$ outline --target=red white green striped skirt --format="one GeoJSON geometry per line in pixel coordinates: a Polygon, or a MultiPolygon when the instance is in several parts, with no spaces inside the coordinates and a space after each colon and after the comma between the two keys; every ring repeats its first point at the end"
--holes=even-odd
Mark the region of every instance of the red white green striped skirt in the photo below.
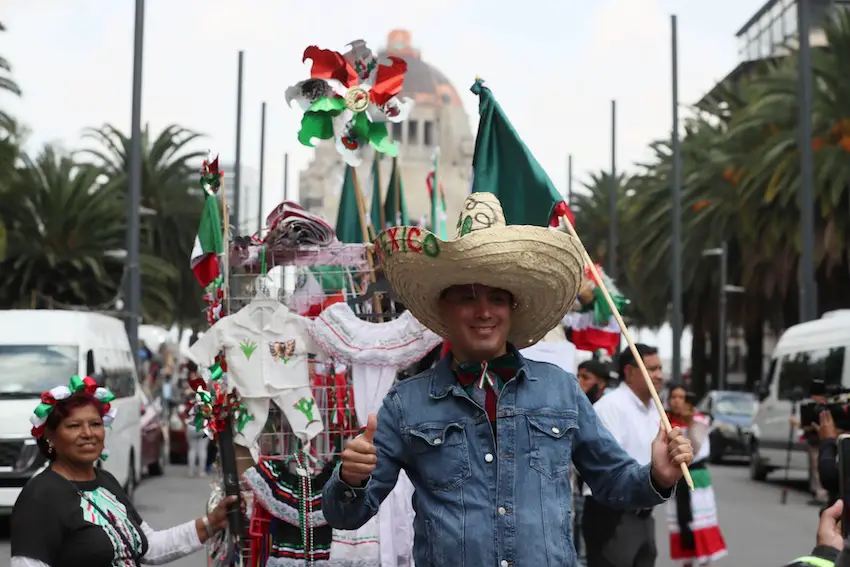
{"type": "Polygon", "coordinates": [[[684,563],[691,563],[695,565],[701,565],[713,562],[727,555],[726,545],[718,523],[715,495],[711,483],[710,474],[706,468],[692,470],[691,475],[694,482],[694,489],[691,493],[691,506],[693,519],[690,526],[694,536],[694,549],[683,549],[677,517],[676,502],[674,497],[667,502],[667,518],[670,537],[670,551],[671,559],[684,563]]]}

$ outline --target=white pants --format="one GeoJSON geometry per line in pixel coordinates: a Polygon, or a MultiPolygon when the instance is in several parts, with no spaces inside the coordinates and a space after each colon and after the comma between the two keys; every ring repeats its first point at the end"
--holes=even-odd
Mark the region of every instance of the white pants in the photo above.
{"type": "Polygon", "coordinates": [[[206,467],[209,439],[205,436],[196,436],[190,434],[187,439],[188,447],[188,464],[190,473],[197,471],[204,472],[206,467]]]}

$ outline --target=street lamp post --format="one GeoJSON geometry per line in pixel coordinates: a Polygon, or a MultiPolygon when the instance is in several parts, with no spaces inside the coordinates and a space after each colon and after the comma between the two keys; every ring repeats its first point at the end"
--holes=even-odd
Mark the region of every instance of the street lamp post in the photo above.
{"type": "Polygon", "coordinates": [[[814,223],[815,219],[812,132],[812,103],[813,77],[810,40],[811,2],[807,0],[797,0],[797,11],[799,44],[798,57],[799,125],[800,175],[799,203],[801,214],[801,250],[799,264],[800,298],[800,321],[805,322],[817,319],[817,292],[814,262],[814,223]]]}
{"type": "Polygon", "coordinates": [[[244,214],[241,208],[241,151],[242,129],[243,78],[244,56],[244,51],[239,50],[238,55],[237,84],[237,100],[236,133],[233,190],[233,204],[232,208],[233,228],[233,234],[237,236],[241,234],[241,215],[244,214]]]}
{"type": "Polygon", "coordinates": [[[718,324],[717,363],[717,389],[722,390],[725,386],[726,371],[727,309],[727,293],[741,293],[746,290],[742,287],[728,284],[728,243],[724,241],[720,248],[708,249],[703,251],[703,256],[718,256],[720,261],[719,303],[718,324]]]}
{"type": "Polygon", "coordinates": [[[672,319],[673,349],[672,374],[675,381],[681,381],[681,340],[683,328],[682,297],[683,293],[682,270],[681,201],[682,170],[680,136],[679,131],[678,44],[677,19],[676,15],[671,15],[672,119],[671,144],[673,164],[673,181],[671,185],[672,216],[671,223],[672,240],[671,244],[672,300],[672,319]]]}
{"type": "Polygon", "coordinates": [[[258,192],[259,192],[257,214],[257,230],[261,231],[264,225],[263,220],[263,216],[264,210],[263,206],[264,190],[264,166],[265,150],[266,128],[266,102],[262,102],[261,107],[260,144],[259,175],[258,192]]]}
{"type": "Polygon", "coordinates": [[[608,254],[607,269],[609,277],[615,282],[618,276],[617,253],[618,236],[617,225],[617,201],[618,197],[617,174],[616,151],[616,100],[611,100],[611,184],[609,188],[609,215],[608,254]]]}
{"type": "Polygon", "coordinates": [[[131,124],[131,142],[129,172],[129,193],[127,215],[127,261],[126,265],[128,281],[128,294],[126,303],[128,316],[126,324],[130,345],[136,366],[138,367],[139,339],[139,326],[141,322],[140,232],[141,199],[142,149],[141,120],[143,48],[145,5],[144,0],[135,0],[135,19],[131,124]]]}

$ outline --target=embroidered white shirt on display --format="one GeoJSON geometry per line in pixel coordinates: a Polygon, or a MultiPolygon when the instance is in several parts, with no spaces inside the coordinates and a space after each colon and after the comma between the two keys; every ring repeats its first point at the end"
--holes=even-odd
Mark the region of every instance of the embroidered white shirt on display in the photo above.
{"type": "Polygon", "coordinates": [[[315,355],[316,361],[326,361],[328,357],[307,331],[311,321],[292,312],[275,300],[262,299],[253,301],[235,314],[222,318],[201,337],[190,349],[191,356],[199,364],[206,366],[212,365],[216,356],[223,350],[228,368],[228,380],[238,391],[242,397],[257,398],[269,398],[284,390],[309,386],[309,355],[315,355]]]}

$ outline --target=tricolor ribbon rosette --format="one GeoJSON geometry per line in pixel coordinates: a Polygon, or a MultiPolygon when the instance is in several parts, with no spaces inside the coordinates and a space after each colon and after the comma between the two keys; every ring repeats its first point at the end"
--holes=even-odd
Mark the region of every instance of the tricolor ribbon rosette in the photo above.
{"type": "Polygon", "coordinates": [[[114,394],[106,388],[98,386],[95,380],[91,377],[82,378],[76,375],[71,377],[68,386],[58,386],[41,395],[41,401],[32,414],[30,421],[33,426],[31,433],[33,437],[38,438],[42,437],[47,419],[54,409],[57,402],[64,400],[79,392],[87,392],[103,404],[104,414],[104,425],[109,426],[114,420],[117,410],[110,405],[115,398],[114,394]]]}
{"type": "Polygon", "coordinates": [[[206,318],[209,324],[213,325],[221,318],[222,314],[224,296],[223,281],[223,277],[219,276],[208,285],[205,290],[204,299],[207,304],[206,318]]]}
{"type": "Polygon", "coordinates": [[[219,167],[219,156],[211,157],[203,161],[200,173],[201,173],[199,183],[202,189],[211,195],[217,194],[221,187],[221,180],[223,173],[219,167]]]}
{"type": "Polygon", "coordinates": [[[296,102],[304,112],[298,138],[303,145],[314,148],[313,140],[334,140],[337,150],[348,165],[357,166],[362,163],[364,151],[367,146],[393,157],[398,156],[398,145],[389,138],[386,122],[401,122],[407,119],[414,105],[413,100],[400,97],[408,64],[399,57],[388,56],[388,64],[381,64],[362,39],[349,43],[350,49],[346,54],[311,46],[304,51],[303,60],[312,59],[311,77],[286,90],[287,103],[296,102]]]}
{"type": "Polygon", "coordinates": [[[188,412],[189,422],[197,432],[202,432],[210,439],[216,439],[219,432],[223,431],[226,425],[226,417],[230,415],[236,431],[241,432],[249,421],[253,420],[253,416],[246,409],[235,391],[227,393],[227,386],[224,380],[224,371],[221,363],[216,362],[209,370],[209,380],[199,378],[190,381],[190,387],[195,393],[194,398],[189,402],[188,412]]]}

